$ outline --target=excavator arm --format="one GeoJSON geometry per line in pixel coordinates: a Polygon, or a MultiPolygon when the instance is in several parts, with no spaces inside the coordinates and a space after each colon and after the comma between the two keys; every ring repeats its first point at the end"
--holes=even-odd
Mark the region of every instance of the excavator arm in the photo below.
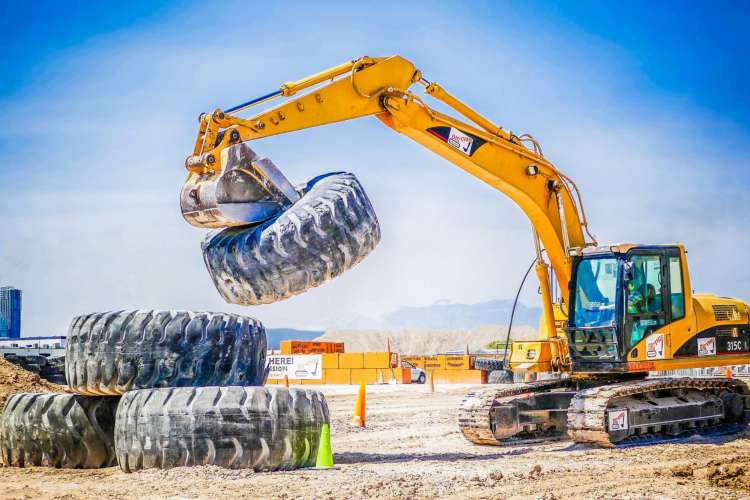
{"type": "MultiPolygon", "coordinates": [[[[547,333],[542,338],[555,336],[548,267],[542,258],[541,245],[545,249],[559,285],[562,298],[567,302],[572,253],[595,243],[589,233],[582,203],[575,184],[544,157],[538,144],[531,136],[514,134],[496,125],[434,83],[428,82],[411,62],[399,56],[385,58],[361,58],[297,81],[284,84],[278,91],[229,109],[201,115],[198,135],[193,153],[185,162],[190,175],[183,192],[183,199],[199,200],[198,185],[220,173],[226,161],[227,148],[235,144],[312,127],[373,115],[390,128],[412,139],[510,197],[531,220],[537,255],[537,274],[540,280],[547,333]],[[422,84],[427,95],[447,105],[463,117],[466,121],[435,111],[421,98],[409,90],[415,84],[422,84]],[[289,97],[287,101],[250,118],[240,118],[236,113],[278,97],[289,97]],[[307,89],[311,91],[297,97],[296,93],[307,89]]],[[[282,191],[287,183],[271,163],[266,168],[256,163],[252,175],[270,190],[282,191]]],[[[194,225],[213,227],[247,224],[247,220],[232,220],[221,217],[203,217],[186,214],[186,219],[194,225]]],[[[209,196],[204,196],[209,206],[216,201],[209,196]]]]}

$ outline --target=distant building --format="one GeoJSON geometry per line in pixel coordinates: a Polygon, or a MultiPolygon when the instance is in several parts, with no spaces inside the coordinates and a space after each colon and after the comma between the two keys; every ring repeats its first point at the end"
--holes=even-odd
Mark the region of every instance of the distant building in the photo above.
{"type": "Polygon", "coordinates": [[[17,339],[0,339],[0,350],[8,348],[44,349],[64,349],[66,344],[67,339],[66,336],[45,336],[43,337],[24,337],[17,339]]]}
{"type": "Polygon", "coordinates": [[[21,337],[21,302],[22,294],[21,290],[11,287],[2,287],[0,290],[0,338],[17,339],[21,337]]]}
{"type": "Polygon", "coordinates": [[[19,356],[37,356],[39,355],[51,358],[61,357],[65,355],[66,336],[48,336],[46,337],[23,337],[19,339],[0,339],[0,358],[6,358],[12,355],[19,356]]]}

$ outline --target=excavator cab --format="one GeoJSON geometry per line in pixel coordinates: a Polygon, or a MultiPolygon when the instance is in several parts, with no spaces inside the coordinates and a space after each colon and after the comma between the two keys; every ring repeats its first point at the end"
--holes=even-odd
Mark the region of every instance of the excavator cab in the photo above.
{"type": "MultiPolygon", "coordinates": [[[[685,317],[685,299],[682,268],[682,256],[685,250],[680,246],[640,246],[629,245],[622,247],[610,247],[593,249],[574,259],[570,287],[571,299],[569,307],[568,335],[571,361],[574,371],[592,373],[633,371],[627,360],[638,357],[641,341],[654,332],[663,331],[670,323],[685,317]]],[[[661,345],[653,345],[648,348],[660,350],[652,357],[665,358],[663,339],[661,345]]]]}

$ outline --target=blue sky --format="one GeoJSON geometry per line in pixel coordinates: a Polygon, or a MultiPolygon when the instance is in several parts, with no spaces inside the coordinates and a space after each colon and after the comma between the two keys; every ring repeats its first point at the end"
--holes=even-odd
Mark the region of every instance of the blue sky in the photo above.
{"type": "MultiPolygon", "coordinates": [[[[197,114],[263,94],[281,84],[361,55],[401,54],[414,61],[426,74],[505,127],[537,136],[547,156],[580,185],[599,241],[686,242],[695,289],[750,299],[750,272],[744,258],[748,237],[750,98],[747,91],[750,7],[744,2],[569,2],[424,2],[363,4],[218,2],[214,4],[137,2],[118,3],[36,2],[29,7],[6,3],[0,7],[6,26],[0,61],[0,144],[6,159],[0,167],[0,230],[0,283],[12,283],[25,289],[25,335],[63,333],[71,317],[82,312],[123,307],[158,307],[227,310],[252,314],[272,326],[316,327],[361,324],[399,305],[421,305],[444,299],[468,302],[510,297],[532,255],[528,223],[512,202],[370,118],[257,142],[255,150],[274,159],[295,182],[331,170],[353,170],[366,186],[383,225],[383,243],[361,266],[323,287],[280,304],[247,309],[222,304],[204,271],[199,246],[204,233],[182,222],[176,196],[185,176],[182,164],[195,139],[197,114]]],[[[530,286],[523,301],[535,304],[535,287],[530,286]]]]}

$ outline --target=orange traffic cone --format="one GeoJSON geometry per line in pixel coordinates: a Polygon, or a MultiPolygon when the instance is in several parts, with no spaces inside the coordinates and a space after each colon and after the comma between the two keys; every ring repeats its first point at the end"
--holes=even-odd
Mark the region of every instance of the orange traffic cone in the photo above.
{"type": "Polygon", "coordinates": [[[284,375],[283,384],[283,385],[285,388],[289,388],[289,380],[288,375],[284,375]]]}
{"type": "Polygon", "coordinates": [[[429,371],[428,374],[428,392],[430,393],[434,393],[435,391],[434,378],[434,371],[429,371]]]}
{"type": "Polygon", "coordinates": [[[732,371],[731,367],[727,366],[725,370],[725,376],[727,380],[731,380],[732,378],[732,371]]]}
{"type": "Polygon", "coordinates": [[[352,424],[356,425],[362,428],[366,427],[365,423],[366,417],[366,385],[364,381],[362,381],[359,388],[357,399],[355,405],[354,411],[354,415],[352,420],[352,424]]]}

